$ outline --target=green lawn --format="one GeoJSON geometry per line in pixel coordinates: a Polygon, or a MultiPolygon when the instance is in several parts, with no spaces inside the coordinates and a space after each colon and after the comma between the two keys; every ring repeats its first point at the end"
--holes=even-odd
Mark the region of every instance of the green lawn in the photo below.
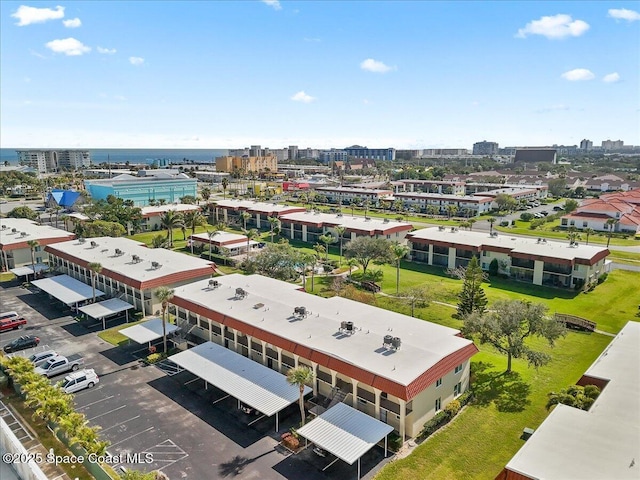
{"type": "Polygon", "coordinates": [[[0,273],[0,282],[6,282],[13,281],[16,277],[13,273],[9,272],[4,272],[0,273]]]}
{"type": "Polygon", "coordinates": [[[139,320],[141,321],[131,322],[121,325],[99,332],[98,335],[100,338],[113,345],[118,346],[126,344],[129,339],[125,336],[120,333],[120,330],[142,323],[145,320],[139,320]]]}
{"type": "Polygon", "coordinates": [[[640,266],[640,253],[629,252],[617,250],[610,250],[611,253],[608,259],[617,263],[622,263],[632,265],[640,266]]]}
{"type": "Polygon", "coordinates": [[[472,362],[472,379],[476,401],[463,410],[451,424],[428,439],[406,458],[389,464],[376,476],[376,480],[392,480],[410,478],[447,480],[474,479],[494,479],[523,443],[519,438],[524,427],[537,428],[548,414],[545,408],[547,392],[574,384],[610,341],[611,337],[595,334],[569,333],[567,337],[559,341],[554,349],[539,345],[553,355],[553,362],[538,370],[527,368],[526,362],[514,360],[514,371],[509,375],[504,374],[507,358],[497,354],[489,348],[481,347],[481,352],[475,356],[472,362]]]}
{"type": "MultiPolygon", "coordinates": [[[[156,235],[162,235],[166,237],[168,231],[164,230],[159,230],[157,231],[151,231],[135,234],[127,238],[129,238],[144,243],[151,248],[153,239],[156,235]]],[[[173,242],[174,243],[173,250],[186,250],[187,240],[192,233],[191,229],[189,227],[186,231],[186,238],[183,237],[182,229],[173,229],[173,242]]],[[[209,224],[197,227],[195,233],[204,233],[215,228],[209,224]]]]}

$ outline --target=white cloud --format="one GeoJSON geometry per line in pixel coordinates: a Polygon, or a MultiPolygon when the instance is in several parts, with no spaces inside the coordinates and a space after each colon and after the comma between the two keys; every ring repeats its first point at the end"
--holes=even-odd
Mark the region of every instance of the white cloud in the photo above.
{"type": "Polygon", "coordinates": [[[596,76],[590,70],[582,68],[575,69],[565,72],[561,76],[562,78],[569,81],[580,81],[591,80],[596,76]]]}
{"type": "Polygon", "coordinates": [[[396,70],[396,67],[391,67],[387,65],[380,61],[379,61],[370,58],[365,60],[360,64],[360,68],[364,70],[376,73],[386,73],[392,70],[396,70]]]}
{"type": "Polygon", "coordinates": [[[55,53],[61,53],[68,56],[78,56],[82,55],[91,51],[91,48],[85,45],[77,39],[70,37],[71,38],[52,40],[44,45],[55,53]]]}
{"type": "Polygon", "coordinates": [[[291,97],[291,100],[304,103],[310,103],[316,100],[316,98],[307,94],[303,91],[300,91],[296,93],[291,97]]]}
{"type": "Polygon", "coordinates": [[[263,3],[271,7],[276,10],[280,10],[283,8],[282,7],[279,0],[262,0],[263,3]]]}
{"type": "Polygon", "coordinates": [[[145,58],[132,56],[133,57],[129,57],[129,61],[132,65],[136,66],[140,66],[141,65],[146,61],[143,59],[145,58]]]}
{"type": "Polygon", "coordinates": [[[63,22],[64,26],[68,28],[77,28],[81,26],[82,24],[81,20],[78,18],[73,18],[75,19],[63,20],[63,22]]]}
{"type": "Polygon", "coordinates": [[[18,19],[17,26],[24,26],[36,23],[43,23],[52,20],[64,18],[64,12],[65,8],[61,6],[56,6],[55,10],[48,8],[39,8],[22,5],[11,15],[14,18],[18,19]]]}
{"type": "Polygon", "coordinates": [[[603,82],[608,83],[615,83],[619,81],[620,80],[620,76],[617,72],[613,72],[613,73],[608,74],[603,77],[603,82]]]}
{"type": "Polygon", "coordinates": [[[573,20],[570,15],[563,14],[559,14],[554,16],[544,16],[537,20],[530,21],[524,28],[519,29],[516,38],[525,38],[530,35],[542,35],[549,39],[560,39],[568,37],[578,37],[585,33],[591,27],[587,23],[581,20],[573,20]]]}
{"type": "Polygon", "coordinates": [[[98,53],[103,54],[112,55],[116,53],[116,49],[114,49],[104,48],[99,46],[97,48],[98,53]]]}
{"type": "Polygon", "coordinates": [[[608,9],[608,16],[620,20],[625,20],[630,22],[635,21],[640,21],[640,13],[633,10],[626,9],[608,9]]]}

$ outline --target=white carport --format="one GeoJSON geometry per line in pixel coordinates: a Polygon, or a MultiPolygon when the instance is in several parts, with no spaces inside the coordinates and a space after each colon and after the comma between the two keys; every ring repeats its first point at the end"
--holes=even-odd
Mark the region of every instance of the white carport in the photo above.
{"type": "MultiPolygon", "coordinates": [[[[154,341],[163,338],[163,322],[161,318],[154,318],[139,324],[120,330],[120,333],[137,343],[142,344],[148,343],[150,347],[152,341],[154,341]]],[[[165,328],[166,334],[168,335],[179,329],[179,327],[166,321],[165,328]]]]}
{"type": "Polygon", "coordinates": [[[387,435],[393,431],[393,427],[378,420],[343,403],[339,403],[296,431],[298,434],[314,444],[336,456],[336,460],[328,465],[325,469],[340,459],[351,465],[356,461],[358,462],[358,480],[360,477],[360,458],[374,446],[383,439],[385,440],[385,458],[387,454],[387,435]]]}
{"type": "Polygon", "coordinates": [[[19,277],[22,276],[28,277],[29,275],[33,275],[47,270],[50,267],[46,264],[38,263],[34,265],[27,265],[20,267],[15,268],[10,270],[13,274],[19,277]]]}
{"type": "Polygon", "coordinates": [[[106,317],[112,316],[122,312],[126,312],[126,321],[129,322],[128,310],[134,308],[134,305],[117,298],[113,298],[104,301],[84,306],[79,308],[79,311],[84,313],[88,316],[96,319],[97,320],[102,320],[103,324],[103,329],[106,329],[106,317]]]}
{"type": "MultiPolygon", "coordinates": [[[[30,282],[35,286],[43,291],[56,298],[67,305],[75,305],[76,311],[78,310],[78,303],[84,301],[89,300],[93,298],[93,291],[92,287],[68,275],[58,275],[58,276],[37,280],[30,282]]],[[[105,293],[96,289],[95,296],[100,297],[105,295],[105,293]]]]}
{"type": "MultiPolygon", "coordinates": [[[[237,399],[239,404],[243,403],[263,414],[251,424],[265,416],[270,417],[275,415],[275,428],[278,432],[279,412],[293,403],[298,402],[300,393],[299,387],[289,384],[286,377],[280,373],[224,347],[212,342],[206,342],[202,344],[172,356],[168,358],[181,367],[199,377],[205,381],[205,388],[209,383],[228,394],[225,398],[231,396],[237,399]]],[[[303,394],[305,395],[312,390],[305,385],[303,394]]]]}

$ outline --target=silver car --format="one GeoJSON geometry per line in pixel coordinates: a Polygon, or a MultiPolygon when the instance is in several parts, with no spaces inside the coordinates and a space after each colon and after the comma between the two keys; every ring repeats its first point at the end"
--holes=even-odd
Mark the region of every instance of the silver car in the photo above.
{"type": "Polygon", "coordinates": [[[57,352],[51,350],[35,353],[28,358],[33,363],[36,368],[42,366],[50,358],[57,356],[57,352]]]}

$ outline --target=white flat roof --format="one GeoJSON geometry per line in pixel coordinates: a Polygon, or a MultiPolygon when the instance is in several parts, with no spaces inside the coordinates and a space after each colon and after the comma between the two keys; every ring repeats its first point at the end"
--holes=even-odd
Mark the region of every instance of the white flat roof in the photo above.
{"type": "MultiPolygon", "coordinates": [[[[84,244],[77,240],[58,243],[47,248],[53,253],[59,252],[88,263],[97,262],[101,264],[103,268],[133,280],[144,283],[171,275],[180,274],[180,282],[189,278],[188,271],[205,270],[214,264],[207,260],[162,248],[148,248],[140,242],[122,237],[100,237],[86,239],[84,244]],[[132,255],[136,255],[142,260],[137,263],[133,262],[132,255]],[[157,262],[162,266],[153,269],[152,262],[157,262]],[[123,254],[115,255],[115,249],[119,249],[123,254]],[[98,246],[92,247],[91,242],[95,242],[98,246]]],[[[208,272],[202,271],[203,276],[214,272],[208,272]]]]}
{"type": "MultiPolygon", "coordinates": [[[[251,407],[268,416],[274,415],[299,399],[299,388],[287,382],[286,376],[239,354],[212,342],[207,342],[169,357],[171,361],[251,407]]],[[[304,391],[305,395],[312,390],[305,385],[304,391]]]]}
{"type": "Polygon", "coordinates": [[[488,232],[470,231],[459,229],[452,232],[450,226],[442,230],[438,227],[432,227],[411,232],[409,240],[418,239],[446,242],[473,247],[490,246],[510,249],[512,253],[517,253],[550,257],[572,260],[576,258],[590,259],[602,252],[607,251],[607,247],[588,245],[578,242],[578,246],[569,247],[569,243],[543,239],[539,243],[537,238],[528,237],[512,236],[508,233],[498,232],[497,237],[491,237],[488,232]]]}
{"type": "Polygon", "coordinates": [[[223,232],[219,232],[210,239],[208,233],[203,233],[195,234],[190,236],[193,240],[205,243],[212,243],[216,245],[221,244],[227,244],[244,243],[246,246],[247,237],[244,235],[228,232],[223,232]]]}
{"type": "Polygon", "coordinates": [[[493,197],[487,197],[472,195],[464,195],[444,194],[420,192],[403,192],[399,193],[395,193],[394,196],[400,198],[420,198],[436,200],[462,202],[466,201],[475,203],[480,202],[489,202],[493,201],[493,197]]]}
{"type": "Polygon", "coordinates": [[[383,231],[394,228],[402,227],[410,231],[413,227],[410,223],[392,220],[385,221],[385,219],[376,217],[369,217],[368,220],[361,216],[352,216],[347,213],[342,213],[342,217],[335,214],[316,212],[307,212],[301,212],[291,213],[281,216],[281,220],[286,220],[294,222],[303,222],[322,223],[334,226],[341,225],[345,227],[349,230],[379,231],[383,231]]]}
{"type": "Polygon", "coordinates": [[[174,302],[181,298],[211,310],[321,352],[406,386],[445,357],[471,344],[470,340],[456,336],[457,330],[340,297],[324,298],[299,291],[300,286],[258,275],[232,274],[217,278],[221,287],[214,289],[209,288],[208,279],[175,288],[174,302]],[[384,335],[400,336],[403,345],[396,351],[382,349],[384,335]],[[353,321],[357,331],[351,336],[338,333],[342,321],[353,321]],[[311,314],[299,321],[293,315],[296,306],[304,306],[311,314]],[[235,300],[235,288],[243,288],[249,295],[242,300],[235,300]]]}
{"type": "MultiPolygon", "coordinates": [[[[120,333],[139,344],[143,344],[162,338],[163,336],[162,318],[154,318],[145,322],[120,330],[120,333]]],[[[168,335],[180,328],[175,325],[167,322],[165,325],[166,334],[168,335]]]]}
{"type": "MultiPolygon", "coordinates": [[[[79,302],[93,298],[93,293],[92,286],[86,284],[67,275],[58,275],[58,276],[32,281],[31,283],[40,289],[53,296],[67,305],[71,305],[79,302]]],[[[96,297],[104,296],[106,294],[96,288],[96,297]]]]}
{"type": "Polygon", "coordinates": [[[5,247],[17,244],[25,243],[30,240],[42,241],[59,239],[61,241],[75,237],[73,233],[47,225],[39,225],[35,222],[31,220],[22,218],[0,218],[0,246],[5,247]],[[26,232],[26,236],[22,236],[22,232],[26,232]],[[11,231],[16,228],[16,232],[11,231]]]}
{"type": "Polygon", "coordinates": [[[393,427],[353,408],[343,403],[338,403],[315,419],[298,429],[297,433],[322,448],[326,450],[347,463],[352,464],[356,461],[380,441],[393,431],[393,427]]]}
{"type": "Polygon", "coordinates": [[[365,194],[375,195],[380,194],[387,194],[393,191],[391,188],[387,189],[380,189],[361,187],[362,188],[354,187],[343,187],[337,186],[335,187],[320,187],[316,188],[317,191],[324,192],[340,192],[344,193],[365,194]]]}
{"type": "MultiPolygon", "coordinates": [[[[18,267],[10,270],[14,275],[19,276],[25,276],[34,274],[34,268],[30,265],[25,265],[27,266],[18,267]]],[[[35,273],[37,273],[48,269],[50,265],[44,264],[39,263],[35,265],[35,273]]]]}
{"type": "Polygon", "coordinates": [[[173,204],[168,204],[156,206],[149,206],[141,207],[141,210],[143,217],[158,215],[165,213],[169,211],[184,212],[200,210],[200,206],[192,204],[179,204],[171,203],[173,204]]]}
{"type": "Polygon", "coordinates": [[[578,478],[587,480],[614,479],[640,479],[640,323],[629,321],[584,375],[609,381],[587,412],[570,406],[558,405],[510,461],[506,468],[532,478],[578,478]]]}
{"type": "Polygon", "coordinates": [[[135,307],[131,304],[118,298],[114,298],[84,306],[79,308],[80,311],[95,319],[99,319],[125,311],[135,307]]]}
{"type": "Polygon", "coordinates": [[[262,202],[258,202],[247,200],[238,200],[232,199],[226,200],[216,200],[216,206],[223,208],[238,208],[245,209],[261,213],[280,213],[299,210],[305,207],[294,206],[272,203],[262,202]]]}

